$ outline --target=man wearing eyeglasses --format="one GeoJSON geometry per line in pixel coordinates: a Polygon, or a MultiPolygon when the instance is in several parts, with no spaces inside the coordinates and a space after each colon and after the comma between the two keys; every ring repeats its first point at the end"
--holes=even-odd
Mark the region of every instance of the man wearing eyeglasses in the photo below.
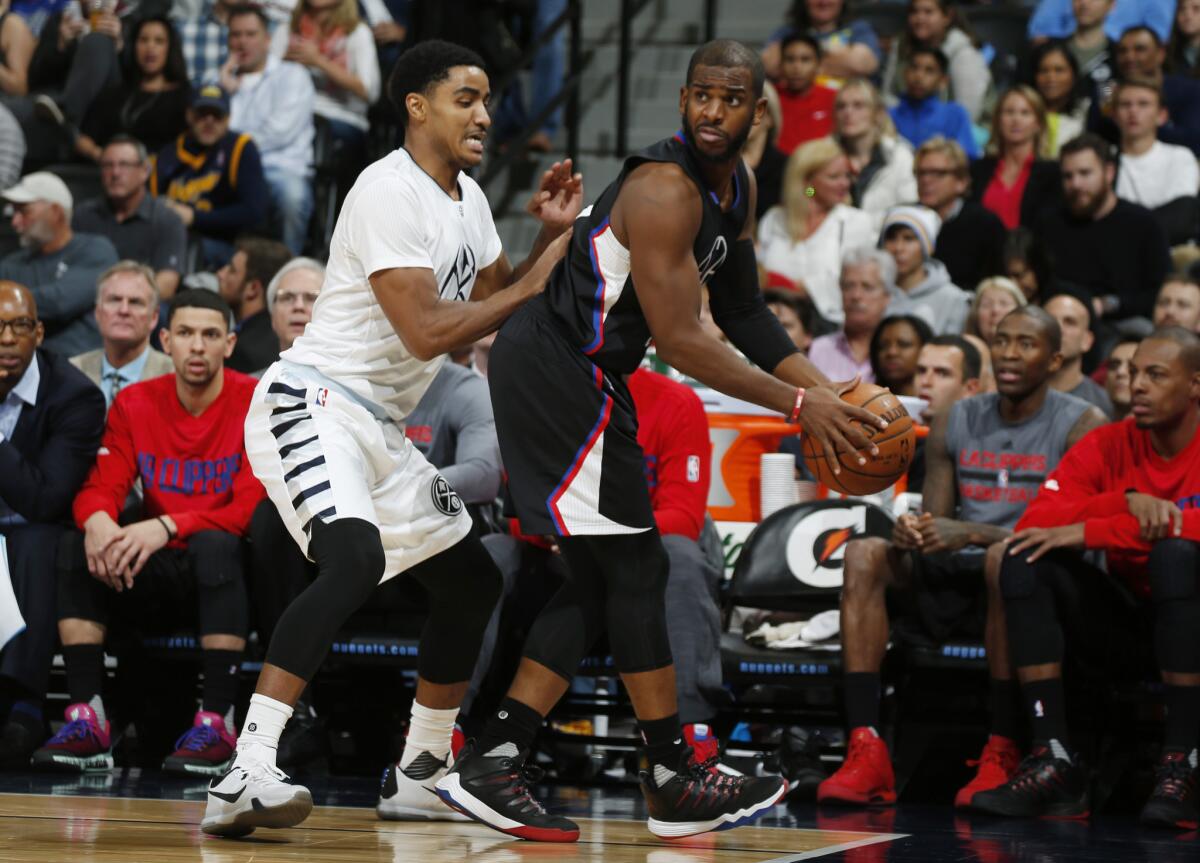
{"type": "Polygon", "coordinates": [[[34,295],[23,285],[0,280],[0,534],[5,540],[10,581],[27,628],[0,651],[0,690],[12,705],[0,733],[0,768],[26,767],[43,734],[42,706],[56,637],[55,596],[55,555],[65,524],[70,522],[72,500],[86,476],[97,451],[104,422],[104,400],[99,390],[64,358],[41,348],[44,332],[34,295]]]}
{"type": "Polygon", "coordinates": [[[149,194],[146,187],[150,172],[150,159],[143,143],[127,135],[117,135],[104,147],[100,160],[100,173],[104,194],[81,202],[75,211],[72,222],[76,230],[105,236],[112,242],[121,258],[146,264],[154,271],[156,288],[164,300],[172,297],[178,286],[184,266],[187,240],[186,229],[179,215],[164,201],[149,194]]]}
{"type": "Polygon", "coordinates": [[[0,194],[10,208],[12,225],[20,239],[21,248],[0,260],[0,279],[10,280],[27,287],[37,302],[45,335],[43,347],[67,357],[100,347],[101,340],[93,311],[96,282],[102,272],[117,262],[117,254],[111,242],[103,236],[74,232],[71,227],[73,200],[70,190],[60,178],[49,172],[34,172],[0,194]]]}
{"type": "Polygon", "coordinates": [[[984,278],[1003,271],[1001,259],[1006,230],[999,218],[980,204],[965,200],[970,182],[967,157],[959,143],[937,136],[924,142],[917,150],[914,162],[914,171],[917,181],[919,202],[938,213],[942,221],[933,256],[947,266],[952,283],[971,291],[984,278]]]}

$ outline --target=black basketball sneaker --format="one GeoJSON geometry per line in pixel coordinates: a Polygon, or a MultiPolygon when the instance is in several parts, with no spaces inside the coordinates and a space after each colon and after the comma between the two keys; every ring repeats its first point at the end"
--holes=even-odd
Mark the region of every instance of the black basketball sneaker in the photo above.
{"type": "Polygon", "coordinates": [[[519,751],[515,744],[507,743],[486,753],[477,753],[472,741],[460,753],[457,761],[447,774],[436,783],[437,793],[448,805],[479,822],[511,836],[542,842],[576,842],[579,836],[579,826],[566,818],[548,813],[530,793],[528,783],[538,781],[541,771],[524,763],[529,751],[519,751]]]}
{"type": "Polygon", "coordinates": [[[1090,816],[1090,797],[1087,772],[1077,759],[1073,762],[1058,758],[1045,746],[1037,746],[1018,766],[1017,771],[1007,783],[993,789],[976,793],[970,802],[973,810],[990,814],[1013,817],[1038,817],[1084,819],[1090,816]]]}
{"type": "Polygon", "coordinates": [[[712,831],[729,829],[750,823],[765,813],[787,793],[787,782],[779,777],[754,777],[726,774],[692,762],[690,748],[683,748],[678,766],[674,770],[660,763],[641,773],[641,786],[649,811],[648,828],[655,835],[666,838],[677,838],[712,831]]]}
{"type": "Polygon", "coordinates": [[[1186,753],[1168,752],[1163,755],[1157,768],[1155,788],[1140,814],[1141,823],[1152,826],[1162,826],[1196,830],[1198,822],[1197,790],[1197,770],[1192,766],[1186,753]]]}

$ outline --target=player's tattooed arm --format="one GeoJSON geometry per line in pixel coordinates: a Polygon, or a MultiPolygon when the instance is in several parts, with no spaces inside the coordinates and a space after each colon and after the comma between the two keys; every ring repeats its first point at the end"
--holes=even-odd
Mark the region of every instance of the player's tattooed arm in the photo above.
{"type": "Polygon", "coordinates": [[[428,360],[455,349],[467,346],[496,330],[517,308],[542,291],[553,267],[563,256],[571,235],[568,231],[557,238],[524,277],[510,287],[478,301],[464,302],[441,300],[433,271],[426,268],[392,268],[373,273],[369,280],[373,291],[389,321],[411,354],[419,360],[428,360]]]}

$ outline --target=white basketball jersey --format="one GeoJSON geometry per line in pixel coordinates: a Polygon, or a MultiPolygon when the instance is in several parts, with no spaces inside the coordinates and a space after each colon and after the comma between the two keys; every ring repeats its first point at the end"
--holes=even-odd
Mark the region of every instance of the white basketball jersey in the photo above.
{"type": "Polygon", "coordinates": [[[487,200],[476,182],[461,172],[458,178],[459,200],[452,199],[401,147],[367,167],[359,176],[344,202],[333,236],[325,281],[305,331],[281,357],[290,361],[311,366],[364,399],[380,406],[399,423],[414,409],[446,358],[442,355],[426,362],[412,356],[386,317],[368,281],[370,275],[389,268],[425,268],[433,271],[443,301],[468,301],[478,272],[498,260],[502,250],[487,200]]]}

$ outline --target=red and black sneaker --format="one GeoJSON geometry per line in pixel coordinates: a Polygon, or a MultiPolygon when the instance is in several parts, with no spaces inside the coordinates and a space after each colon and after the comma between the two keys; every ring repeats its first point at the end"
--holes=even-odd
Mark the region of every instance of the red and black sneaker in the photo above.
{"type": "Polygon", "coordinates": [[[40,748],[31,755],[32,767],[69,772],[87,772],[112,770],[114,764],[111,748],[111,726],[107,720],[101,723],[92,707],[85,703],[76,703],[68,706],[65,712],[66,724],[40,748]]]}
{"type": "Polygon", "coordinates": [[[692,749],[692,763],[704,769],[734,776],[742,775],[740,771],[723,763],[721,759],[721,749],[719,739],[712,733],[710,725],[699,723],[690,723],[682,726],[684,743],[692,749]]]}
{"type": "Polygon", "coordinates": [[[236,736],[221,715],[213,712],[199,711],[194,716],[193,726],[176,741],[175,751],[164,760],[162,767],[164,772],[180,775],[222,776],[232,764],[236,747],[236,736]]]}
{"type": "Polygon", "coordinates": [[[474,743],[470,741],[462,750],[450,771],[435,783],[436,793],[452,808],[489,827],[518,838],[546,842],[576,842],[579,836],[579,826],[566,818],[548,813],[530,793],[528,783],[539,781],[541,770],[524,764],[529,752],[518,750],[514,743],[505,744],[487,753],[477,753],[474,743]]]}
{"type": "Polygon", "coordinates": [[[729,829],[747,824],[759,818],[786,794],[787,784],[781,777],[751,777],[727,774],[693,762],[690,747],[681,754],[679,767],[674,771],[660,763],[640,774],[642,791],[649,810],[648,828],[654,835],[666,838],[678,838],[712,831],[729,829]]]}
{"type": "Polygon", "coordinates": [[[1163,754],[1156,771],[1156,786],[1140,815],[1140,823],[1151,826],[1160,826],[1194,830],[1198,827],[1197,770],[1192,766],[1186,753],[1168,752],[1163,754]]]}
{"type": "Polygon", "coordinates": [[[868,805],[891,805],[897,801],[894,773],[886,745],[870,727],[860,727],[852,730],[845,759],[842,765],[832,776],[820,783],[817,790],[817,802],[868,805]]]}
{"type": "Polygon", "coordinates": [[[1011,817],[1043,817],[1073,819],[1087,819],[1090,814],[1090,797],[1087,772],[1077,759],[1073,762],[1055,757],[1048,747],[1038,745],[1019,765],[1015,774],[1009,781],[991,790],[977,792],[971,800],[971,808],[978,812],[1011,817]]]}
{"type": "Polygon", "coordinates": [[[979,792],[991,790],[1008,782],[1016,772],[1021,759],[1020,749],[1014,741],[998,735],[991,735],[977,761],[968,761],[968,766],[978,766],[976,774],[969,783],[958,791],[955,800],[955,809],[969,809],[974,796],[979,792]]]}

